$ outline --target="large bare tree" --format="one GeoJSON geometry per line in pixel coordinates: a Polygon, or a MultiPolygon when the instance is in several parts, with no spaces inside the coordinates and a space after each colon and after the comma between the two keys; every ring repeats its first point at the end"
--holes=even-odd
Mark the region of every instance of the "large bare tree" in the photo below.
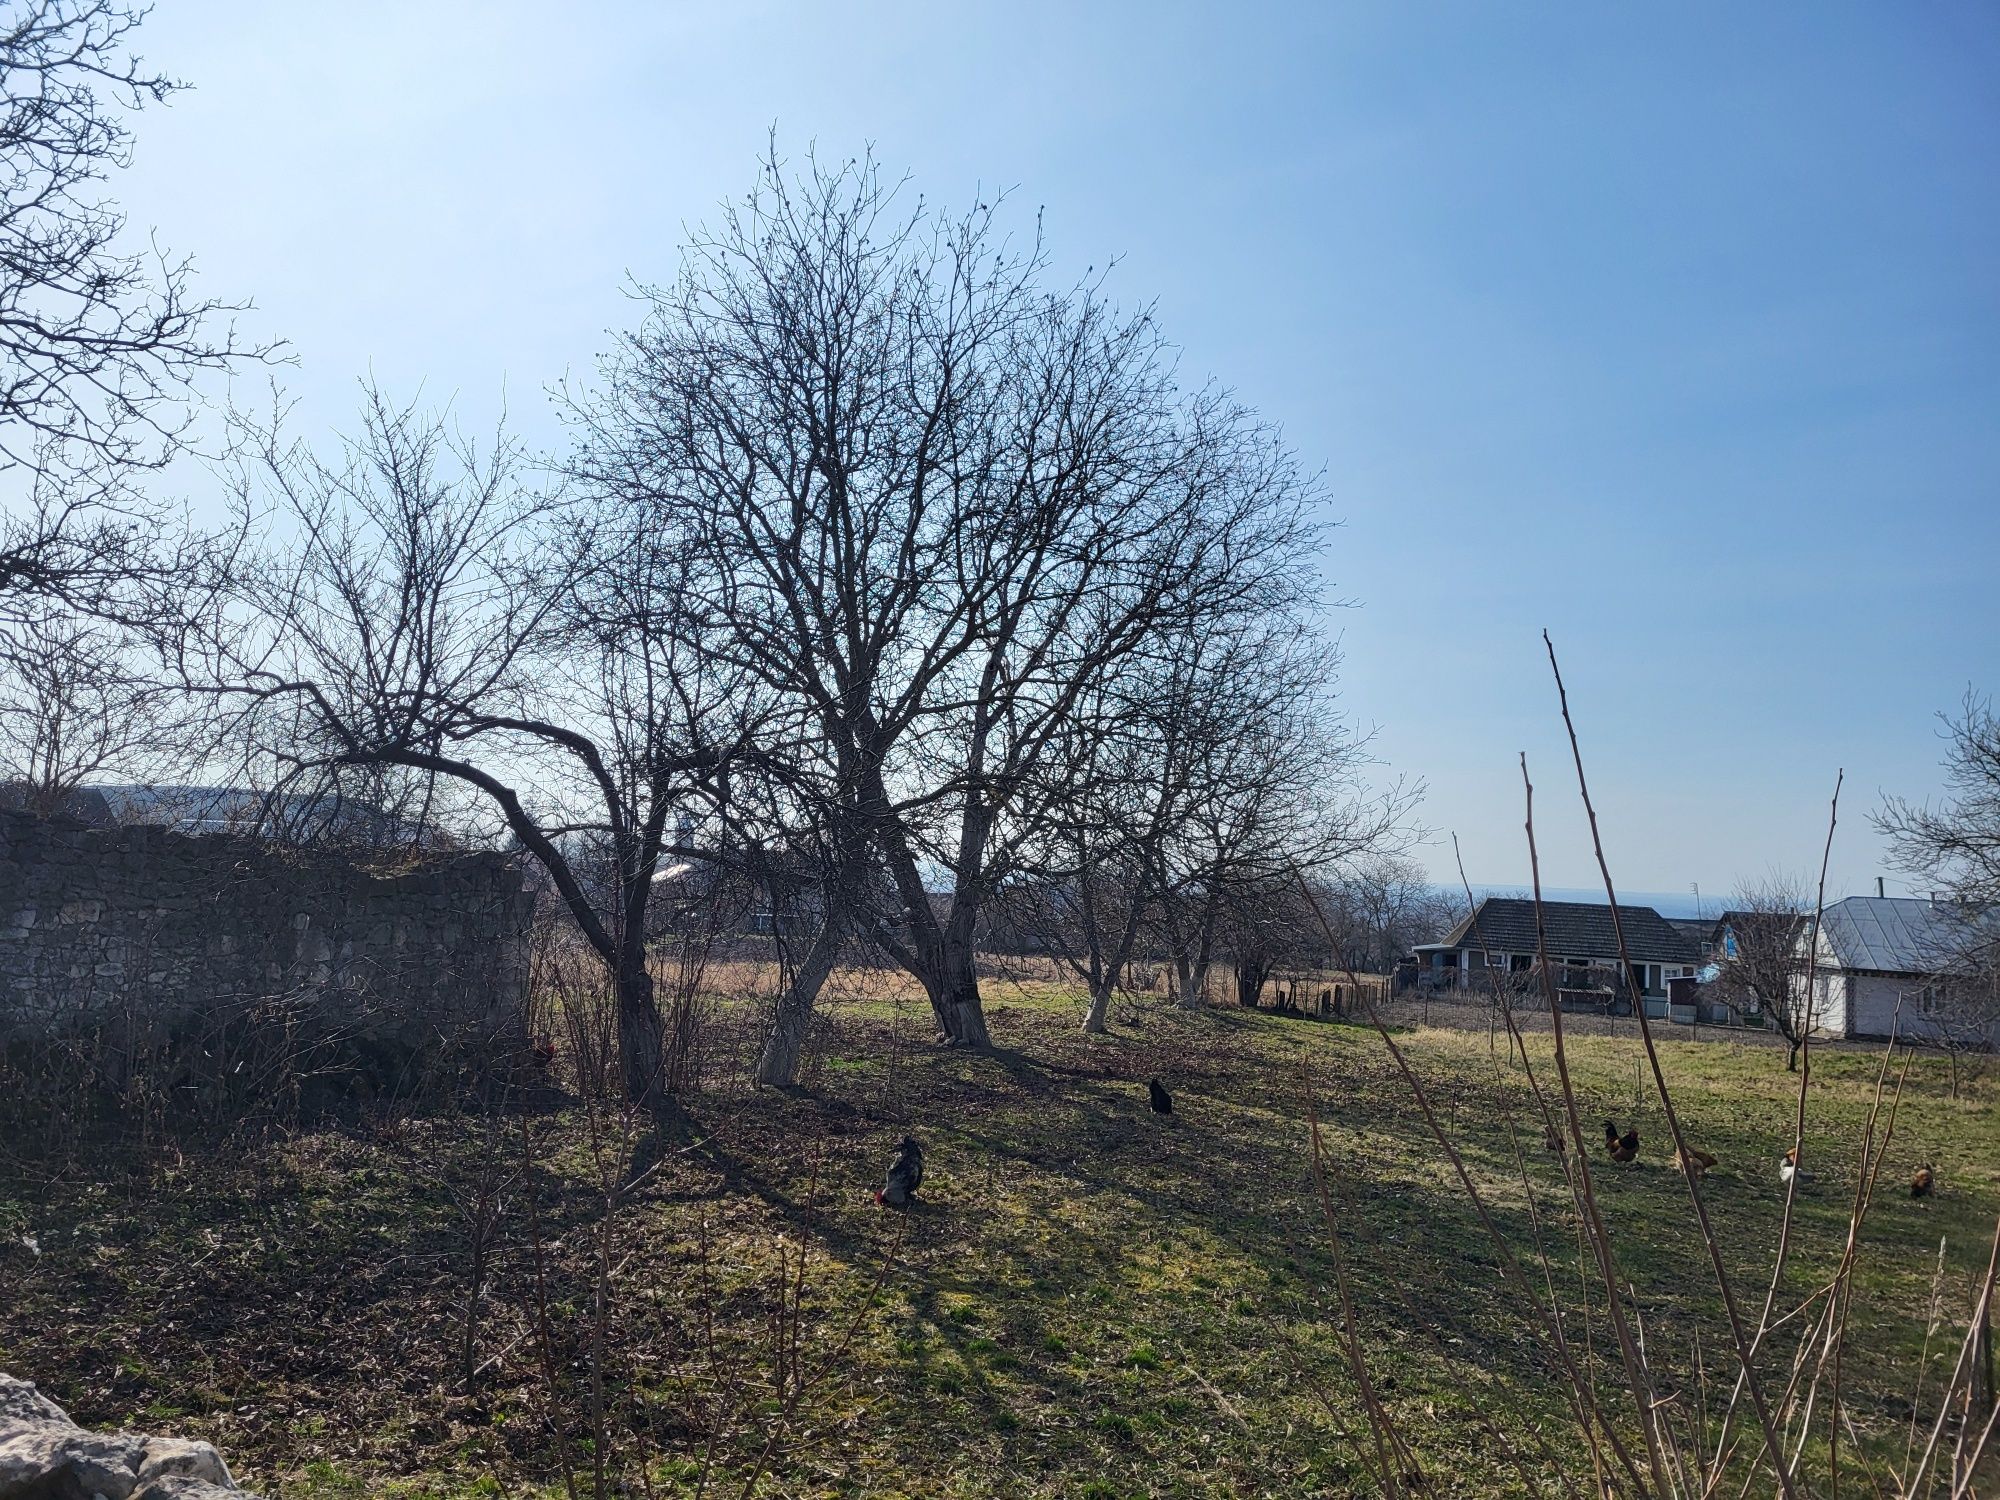
{"type": "Polygon", "coordinates": [[[1039,244],[1013,249],[986,204],[954,219],[902,200],[870,160],[790,174],[772,157],[754,193],[691,243],[678,281],[643,290],[649,315],[604,362],[602,390],[580,398],[579,482],[634,507],[682,548],[720,656],[811,714],[832,824],[860,831],[894,894],[890,909],[867,914],[870,937],[922,981],[943,1034],[971,1046],[988,1042],[972,952],[981,908],[1013,871],[1057,793],[1048,771],[1080,702],[1167,623],[1289,591],[1313,534],[1302,515],[1315,490],[1276,437],[1220,392],[1179,390],[1168,349],[1148,312],[1120,313],[1089,283],[1050,290],[1039,244]]]}
{"type": "Polygon", "coordinates": [[[633,1099],[654,1098],[662,1081],[662,1022],[646,952],[647,915],[663,863],[685,821],[704,816],[727,828],[726,774],[752,741],[765,702],[707,649],[680,558],[636,512],[592,510],[529,484],[519,452],[503,440],[484,450],[452,440],[440,420],[370,395],[361,436],[331,462],[262,431],[240,478],[246,507],[276,515],[278,528],[258,566],[246,568],[232,601],[201,636],[197,679],[236,710],[248,744],[302,774],[395,768],[467,787],[544,871],[615,992],[624,1084],[633,1099]]]}

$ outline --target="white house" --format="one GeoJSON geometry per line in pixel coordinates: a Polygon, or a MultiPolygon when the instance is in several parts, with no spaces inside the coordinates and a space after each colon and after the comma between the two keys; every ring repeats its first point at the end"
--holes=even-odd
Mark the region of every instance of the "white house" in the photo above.
{"type": "MultiPolygon", "coordinates": [[[[1972,912],[1936,899],[1851,896],[1826,908],[1822,917],[1809,1013],[1816,1034],[1853,1038],[1883,1038],[1893,1034],[1914,1040],[2000,1043],[2000,1030],[1990,985],[1965,976],[1980,969],[1991,975],[1990,955],[1997,936],[1992,912],[1972,912]]],[[[1806,922],[1798,942],[1800,970],[1793,983],[1802,989],[1808,983],[1810,921],[1806,922]]]]}

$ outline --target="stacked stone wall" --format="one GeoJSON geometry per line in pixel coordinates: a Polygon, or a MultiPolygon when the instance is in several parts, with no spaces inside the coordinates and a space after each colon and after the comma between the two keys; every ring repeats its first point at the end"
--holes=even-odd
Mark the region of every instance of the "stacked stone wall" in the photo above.
{"type": "Polygon", "coordinates": [[[348,1038],[403,1056],[517,1036],[526,997],[531,900],[519,870],[499,855],[476,853],[385,876],[338,852],[290,849],[232,836],[192,836],[153,826],[103,827],[0,810],[0,1041],[117,1031],[150,1041],[225,1021],[263,1022],[348,1038]]]}

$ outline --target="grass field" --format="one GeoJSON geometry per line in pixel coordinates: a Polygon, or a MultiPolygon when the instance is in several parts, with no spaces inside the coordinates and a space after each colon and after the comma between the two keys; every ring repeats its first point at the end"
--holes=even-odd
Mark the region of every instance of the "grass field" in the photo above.
{"type": "MultiPolygon", "coordinates": [[[[0,1368],[35,1379],[84,1423],[170,1429],[215,1440],[247,1482],[275,1497],[561,1494],[561,1460],[667,1495],[742,1492],[806,1496],[1303,1496],[1366,1493],[1365,1426],[1341,1343],[1330,1237],[1314,1191],[1306,1114],[1317,1110],[1366,1366],[1419,1461],[1425,1494],[1561,1493],[1556,1464],[1587,1475],[1580,1443],[1530,1315],[1497,1274],[1494,1252],[1372,1030],[1229,1010],[1124,1012],[1109,1039],[1080,1035],[1077,998],[1052,984],[994,986],[992,1056],[932,1047],[926,1013],[896,986],[850,987],[834,1006],[809,1089],[791,1095],[717,1087],[622,1156],[618,1123],[557,1099],[496,1114],[380,1119],[205,1148],[91,1149],[60,1165],[11,1155],[0,1185],[0,1368]],[[503,1182],[469,1392],[459,1375],[481,1183],[503,1182]],[[905,1129],[927,1145],[931,1173],[913,1213],[880,1210],[870,1195],[905,1129]],[[604,1229],[602,1172],[643,1174],[604,1229]],[[1175,1092],[1171,1118],[1148,1113],[1143,1080],[1158,1073],[1175,1092]],[[603,1385],[587,1357],[602,1316],[603,1385]]],[[[1860,1251],[1843,1384],[1854,1437],[1877,1467],[1901,1457],[1935,1292],[1945,1325],[1929,1343],[1928,1390],[1941,1380],[2000,1214],[2000,1132],[1990,1080],[1950,1098],[1943,1060],[1912,1060],[1860,1251]],[[1939,1165],[1939,1196],[1913,1203],[1901,1187],[1919,1161],[1939,1165]]],[[[1570,1047],[1586,1128],[1637,1122],[1646,1144],[1628,1169],[1596,1157],[1598,1189],[1663,1387],[1682,1421],[1732,1368],[1718,1298],[1635,1041],[1587,1036],[1570,1047]]],[[[1503,1117],[1527,1120],[1521,1070],[1481,1032],[1418,1028],[1398,1035],[1509,1243],[1531,1264],[1539,1235],[1575,1342],[1615,1362],[1600,1306],[1581,1277],[1571,1200],[1536,1123],[1515,1154],[1503,1117]]],[[[1704,1183],[1722,1249],[1753,1316],[1771,1272],[1796,1086],[1777,1048],[1665,1042],[1664,1063],[1691,1138],[1722,1159],[1704,1183]]],[[[1781,1309],[1828,1280],[1841,1253],[1880,1053],[1823,1049],[1814,1055],[1804,1187],[1781,1309]]],[[[751,1018],[723,1010],[712,1076],[737,1076],[751,1018]]],[[[1769,1345],[1767,1371],[1782,1380],[1790,1332],[1769,1345]]],[[[1528,1038],[1545,1077],[1550,1039],[1528,1038]]]]}

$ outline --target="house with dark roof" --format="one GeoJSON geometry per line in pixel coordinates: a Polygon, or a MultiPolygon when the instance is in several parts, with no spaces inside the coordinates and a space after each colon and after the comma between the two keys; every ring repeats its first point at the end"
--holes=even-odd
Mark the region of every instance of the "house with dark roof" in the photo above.
{"type": "Polygon", "coordinates": [[[1706,918],[1669,918],[1668,923],[1693,941],[1704,958],[1712,956],[1709,947],[1713,933],[1714,924],[1706,918]]]}
{"type": "Polygon", "coordinates": [[[1729,909],[1722,912],[1714,919],[1705,946],[1705,955],[1718,963],[1739,957],[1738,932],[1745,929],[1754,934],[1762,933],[1768,936],[1757,941],[1772,942],[1782,941],[1782,934],[1772,932],[1773,924],[1779,921],[1790,922],[1792,941],[1797,942],[1810,926],[1811,914],[1729,909]]]}
{"type": "Polygon", "coordinates": [[[2000,945],[2000,912],[1967,908],[1937,899],[1858,895],[1832,904],[1822,914],[1817,955],[1811,951],[1810,921],[1804,922],[1797,944],[1799,971],[1794,982],[1801,990],[1812,980],[1811,1018],[1815,1033],[1846,1038],[1882,1038],[1893,1034],[1912,1039],[2000,1045],[2000,1021],[1991,991],[1995,949],[2000,945]]]}
{"type": "MultiPolygon", "coordinates": [[[[1493,976],[1532,974],[1538,951],[1536,905],[1531,899],[1488,897],[1439,941],[1416,948],[1421,975],[1439,987],[1483,987],[1493,976]]],[[[1542,902],[1541,913],[1548,954],[1561,988],[1580,990],[1594,987],[1592,973],[1621,972],[1620,946],[1608,903],[1542,902]]],[[[1702,958],[1698,943],[1651,907],[1620,905],[1616,911],[1634,976],[1648,1003],[1649,1014],[1666,1014],[1669,981],[1693,975],[1702,958]]]]}

